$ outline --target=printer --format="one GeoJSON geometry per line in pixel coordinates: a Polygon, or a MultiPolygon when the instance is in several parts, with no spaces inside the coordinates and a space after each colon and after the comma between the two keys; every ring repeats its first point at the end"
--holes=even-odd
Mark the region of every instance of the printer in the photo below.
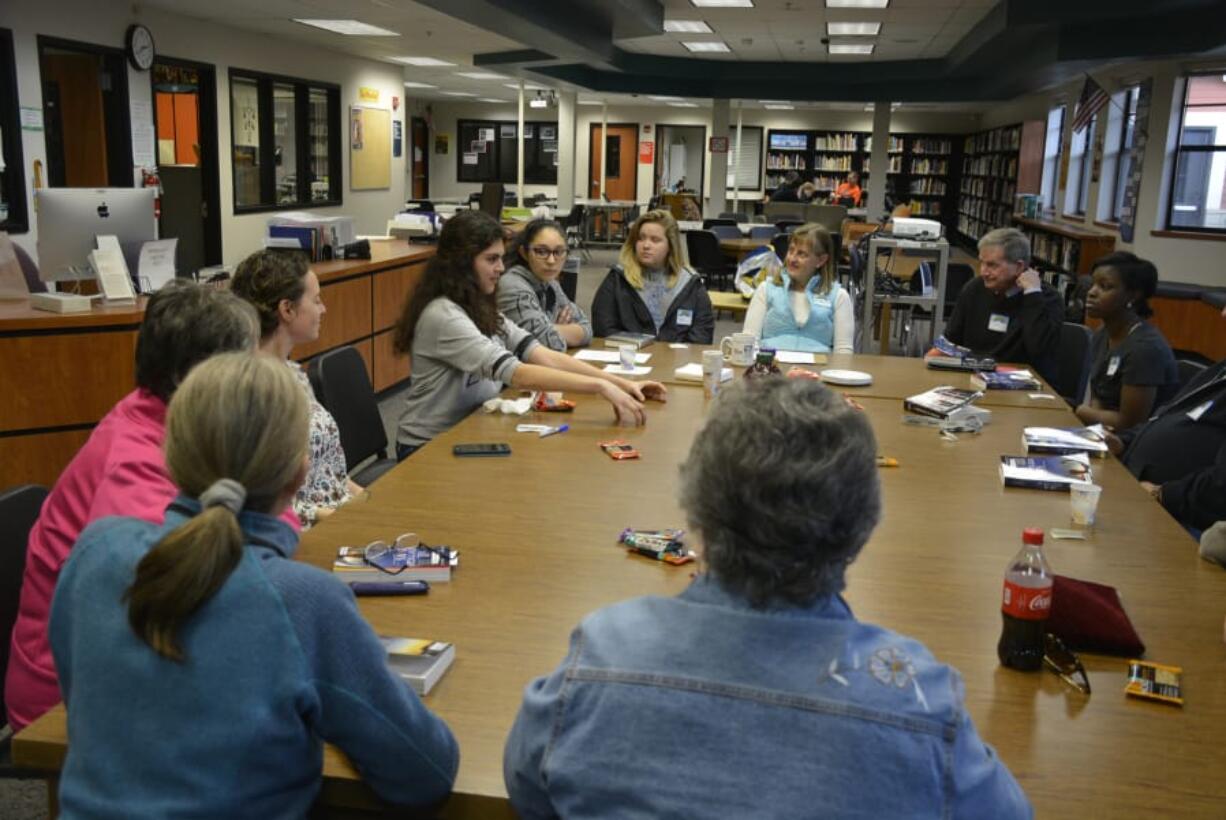
{"type": "Polygon", "coordinates": [[[925,240],[938,240],[943,234],[943,225],[939,222],[930,219],[897,217],[892,220],[894,237],[900,239],[925,240]]]}

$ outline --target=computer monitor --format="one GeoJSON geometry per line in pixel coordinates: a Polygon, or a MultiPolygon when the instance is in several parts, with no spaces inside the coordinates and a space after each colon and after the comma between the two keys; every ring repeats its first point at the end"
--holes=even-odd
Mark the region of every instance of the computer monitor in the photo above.
{"type": "Polygon", "coordinates": [[[496,220],[500,220],[503,206],[504,194],[504,185],[500,183],[483,183],[480,199],[479,210],[491,216],[496,220]]]}
{"type": "MultiPolygon", "coordinates": [[[[97,235],[114,235],[125,249],[125,257],[130,259],[128,249],[133,248],[139,253],[139,244],[157,238],[157,225],[154,212],[155,189],[151,188],[50,188],[35,191],[35,207],[37,214],[37,245],[40,277],[44,282],[67,281],[93,278],[88,261],[89,253],[97,247],[96,240],[97,235]]],[[[130,273],[136,274],[129,261],[130,273]]]]}

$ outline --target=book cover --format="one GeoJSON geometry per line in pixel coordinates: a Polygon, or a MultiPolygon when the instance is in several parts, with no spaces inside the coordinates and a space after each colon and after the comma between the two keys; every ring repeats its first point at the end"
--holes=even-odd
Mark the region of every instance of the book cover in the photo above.
{"type": "Polygon", "coordinates": [[[983,395],[980,391],[962,389],[949,386],[940,386],[903,400],[904,411],[942,419],[948,418],[951,413],[971,403],[983,395]]]}
{"type": "Polygon", "coordinates": [[[388,666],[396,674],[408,682],[419,696],[427,695],[453,662],[455,655],[454,645],[450,643],[425,639],[379,636],[388,653],[388,666]]]}
{"type": "Polygon", "coordinates": [[[433,583],[450,581],[452,570],[458,566],[459,551],[443,547],[392,547],[373,561],[368,559],[365,548],[343,546],[338,549],[338,553],[333,565],[333,573],[345,583],[397,580],[423,580],[433,583]]]}
{"type": "Polygon", "coordinates": [[[621,333],[613,334],[605,338],[605,345],[609,347],[617,347],[627,344],[635,346],[638,349],[649,346],[655,341],[655,337],[650,334],[627,333],[621,333]]]}
{"type": "Polygon", "coordinates": [[[1001,456],[1000,474],[1003,486],[1061,491],[1067,490],[1072,484],[1092,484],[1092,475],[1088,456],[1083,453],[1067,455],[1026,456],[1001,456]]]}
{"type": "Polygon", "coordinates": [[[1097,457],[1106,457],[1108,450],[1104,429],[1100,424],[1086,427],[1026,427],[1023,431],[1023,445],[1028,453],[1060,455],[1084,453],[1097,457]]]}
{"type": "Polygon", "coordinates": [[[995,372],[985,371],[977,372],[970,377],[971,384],[979,390],[1042,390],[1042,384],[1029,369],[1008,369],[998,367],[995,372]]]}

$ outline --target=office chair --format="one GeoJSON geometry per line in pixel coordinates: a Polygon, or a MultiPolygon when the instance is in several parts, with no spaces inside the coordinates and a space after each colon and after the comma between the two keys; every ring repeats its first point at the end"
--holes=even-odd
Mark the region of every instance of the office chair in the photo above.
{"type": "Polygon", "coordinates": [[[790,238],[788,234],[784,232],[778,232],[770,239],[771,244],[780,260],[785,262],[787,255],[788,249],[790,242],[790,238]]]}
{"type": "Polygon", "coordinates": [[[778,232],[775,226],[766,225],[752,227],[748,236],[753,239],[771,240],[778,232]]]}
{"type": "Polygon", "coordinates": [[[366,487],[396,465],[396,460],[390,457],[385,429],[363,359],[355,348],[348,346],[320,355],[309,364],[314,371],[313,387],[317,386],[320,402],[333,416],[337,423],[346,460],[346,470],[351,471],[353,482],[366,487]],[[373,457],[373,462],[365,463],[373,457]]]}
{"type": "Polygon", "coordinates": [[[742,237],[740,230],[734,225],[717,224],[705,229],[716,235],[720,240],[727,239],[738,239],[742,237]]]}
{"type": "Polygon", "coordinates": [[[1178,378],[1178,386],[1181,391],[1190,381],[1206,369],[1207,365],[1205,363],[1185,358],[1177,358],[1178,378]]]}
{"type": "Polygon", "coordinates": [[[784,219],[775,223],[775,226],[779,232],[787,234],[797,227],[805,224],[802,220],[784,219]]]}
{"type": "Polygon", "coordinates": [[[479,210],[489,215],[496,220],[500,220],[505,197],[503,183],[484,183],[479,197],[479,210]]]}
{"type": "Polygon", "coordinates": [[[718,216],[719,219],[730,219],[737,223],[741,223],[750,221],[748,215],[742,212],[721,212],[718,216]]]}
{"type": "Polygon", "coordinates": [[[947,279],[945,288],[943,316],[946,321],[951,317],[959,295],[966,284],[975,277],[975,271],[970,265],[963,263],[948,263],[947,268],[947,279]]]}
{"type": "MultiPolygon", "coordinates": [[[[10,649],[10,636],[17,618],[29,533],[38,518],[42,505],[48,494],[47,488],[34,485],[22,485],[0,493],[0,520],[5,523],[0,529],[0,636],[4,636],[0,643],[0,707],[3,703],[4,685],[10,649]]],[[[0,728],[0,779],[25,779],[44,776],[42,774],[17,768],[12,765],[10,753],[12,730],[5,722],[0,728]]],[[[6,713],[0,709],[0,720],[6,713]]]]}
{"type": "Polygon", "coordinates": [[[584,233],[585,225],[586,207],[581,204],[575,204],[562,223],[568,248],[579,250],[584,261],[591,262],[591,256],[586,246],[584,233]]]}
{"type": "Polygon", "coordinates": [[[47,293],[47,287],[40,277],[38,267],[24,249],[19,245],[12,243],[12,245],[28,289],[30,293],[47,293]]]}
{"type": "Polygon", "coordinates": [[[722,218],[704,218],[702,226],[703,230],[708,230],[715,226],[731,226],[735,227],[736,223],[736,219],[720,217],[722,218]]]}
{"type": "Polygon", "coordinates": [[[1084,398],[1090,373],[1090,352],[1092,333],[1090,329],[1084,325],[1065,321],[1061,328],[1060,349],[1056,376],[1050,384],[1063,399],[1072,407],[1076,407],[1084,398]]]}
{"type": "Polygon", "coordinates": [[[710,231],[701,230],[699,231],[685,231],[685,238],[690,265],[703,277],[704,281],[712,283],[720,290],[731,289],[735,266],[731,266],[720,251],[718,237],[710,231]]]}

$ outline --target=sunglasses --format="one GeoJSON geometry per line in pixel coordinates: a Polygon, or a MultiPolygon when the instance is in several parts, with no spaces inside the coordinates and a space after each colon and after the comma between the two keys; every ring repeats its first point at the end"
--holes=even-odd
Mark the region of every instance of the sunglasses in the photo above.
{"type": "Polygon", "coordinates": [[[1049,632],[1045,637],[1044,665],[1052,671],[1066,683],[1084,694],[1091,694],[1091,688],[1085,668],[1077,655],[1064,644],[1062,640],[1049,632]]]}

